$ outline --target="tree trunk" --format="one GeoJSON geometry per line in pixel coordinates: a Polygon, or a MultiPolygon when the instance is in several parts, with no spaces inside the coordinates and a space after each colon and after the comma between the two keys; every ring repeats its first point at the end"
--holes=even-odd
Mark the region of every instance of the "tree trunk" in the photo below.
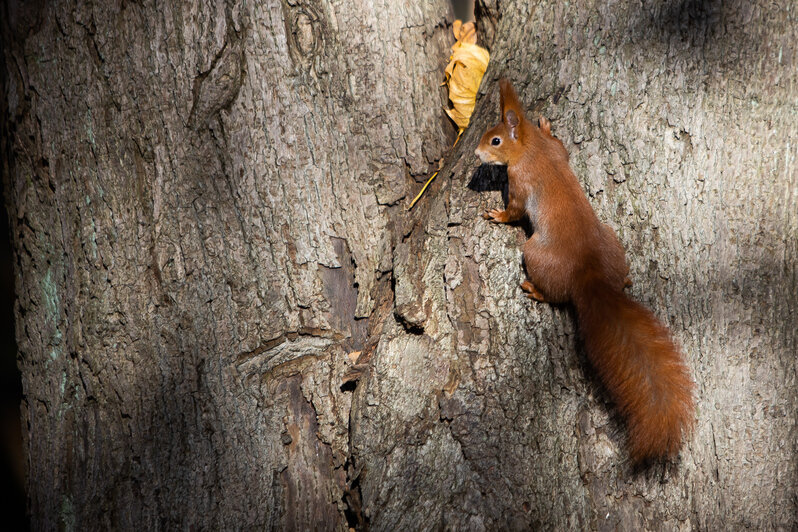
{"type": "Polygon", "coordinates": [[[452,151],[455,131],[443,113],[440,80],[452,40],[446,0],[397,2],[281,0],[201,4],[10,2],[4,5],[3,178],[15,253],[17,333],[24,390],[23,413],[31,522],[35,529],[497,529],[788,529],[798,526],[798,451],[796,357],[798,350],[798,186],[796,182],[796,8],[765,2],[535,2],[489,0],[477,5],[480,36],[493,53],[472,125],[452,151]],[[511,77],[530,113],[549,116],[600,218],[616,229],[631,261],[632,293],[666,322],[681,345],[697,385],[697,424],[677,462],[636,470],[628,463],[624,426],[581,352],[572,309],[531,302],[520,292],[522,228],[488,225],[478,214],[502,201],[496,185],[470,187],[477,138],[497,117],[496,79],[511,77]],[[413,212],[404,206],[445,155],[444,169],[413,212]]]}

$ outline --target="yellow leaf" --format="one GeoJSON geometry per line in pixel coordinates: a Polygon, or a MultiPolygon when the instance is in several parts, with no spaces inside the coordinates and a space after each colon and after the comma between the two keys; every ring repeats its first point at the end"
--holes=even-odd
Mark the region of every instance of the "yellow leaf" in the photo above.
{"type": "Polygon", "coordinates": [[[453,31],[457,41],[452,47],[452,54],[450,61],[445,70],[446,82],[449,92],[449,99],[453,105],[453,109],[445,110],[451,119],[456,123],[461,132],[468,126],[475,104],[476,94],[489,61],[489,53],[483,48],[476,45],[477,39],[474,21],[463,24],[460,20],[456,20],[453,25],[453,31]]]}
{"type": "MultiPolygon", "coordinates": [[[[450,61],[445,70],[445,83],[448,87],[449,98],[454,108],[445,110],[449,117],[457,124],[459,131],[455,145],[468,125],[475,106],[476,94],[489,61],[489,53],[484,49],[476,45],[477,39],[476,30],[474,22],[463,24],[460,20],[456,20],[453,25],[453,31],[457,41],[452,47],[452,53],[450,61]]],[[[408,206],[408,210],[412,208],[421,197],[431,182],[438,174],[437,170],[426,182],[418,194],[408,206]]]]}

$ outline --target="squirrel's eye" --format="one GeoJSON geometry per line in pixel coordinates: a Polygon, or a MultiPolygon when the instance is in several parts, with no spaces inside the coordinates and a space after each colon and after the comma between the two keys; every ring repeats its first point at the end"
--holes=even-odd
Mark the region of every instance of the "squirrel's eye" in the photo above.
{"type": "Polygon", "coordinates": [[[501,139],[498,137],[493,137],[491,140],[491,145],[496,146],[498,146],[500,143],[501,145],[501,139]]]}

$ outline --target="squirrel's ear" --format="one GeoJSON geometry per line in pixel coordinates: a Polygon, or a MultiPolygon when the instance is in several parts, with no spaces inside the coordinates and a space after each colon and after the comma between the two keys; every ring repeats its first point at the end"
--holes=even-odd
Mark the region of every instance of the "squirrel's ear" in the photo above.
{"type": "Polygon", "coordinates": [[[518,140],[518,132],[519,120],[518,116],[514,110],[508,109],[504,114],[504,122],[508,130],[510,135],[514,140],[518,140]]]}
{"type": "Polygon", "coordinates": [[[541,115],[539,118],[539,126],[542,132],[543,132],[551,136],[551,126],[550,121],[541,115]]]}
{"type": "Polygon", "coordinates": [[[502,118],[505,124],[510,131],[511,136],[516,140],[518,136],[518,127],[523,116],[523,111],[517,95],[510,82],[506,79],[500,79],[500,101],[502,118]]]}

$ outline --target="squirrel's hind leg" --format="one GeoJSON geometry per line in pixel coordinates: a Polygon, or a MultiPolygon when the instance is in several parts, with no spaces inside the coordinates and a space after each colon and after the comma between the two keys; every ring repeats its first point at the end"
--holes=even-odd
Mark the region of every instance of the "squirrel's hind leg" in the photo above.
{"type": "Polygon", "coordinates": [[[533,235],[524,245],[523,250],[524,264],[528,279],[521,286],[531,298],[550,303],[564,303],[570,299],[571,274],[569,262],[560,254],[541,243],[537,235],[533,235]]]}
{"type": "Polygon", "coordinates": [[[544,297],[535,287],[529,280],[526,280],[519,285],[529,298],[536,300],[540,302],[546,302],[544,297]]]}

